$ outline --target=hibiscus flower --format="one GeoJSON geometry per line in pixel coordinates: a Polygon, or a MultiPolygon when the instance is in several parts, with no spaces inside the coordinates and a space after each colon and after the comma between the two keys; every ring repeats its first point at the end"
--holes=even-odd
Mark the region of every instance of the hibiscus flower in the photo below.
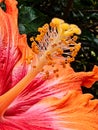
{"type": "MultiPolygon", "coordinates": [[[[6,6],[6,11],[3,11],[0,7],[0,130],[84,130],[98,130],[98,99],[90,100],[94,97],[90,94],[82,94],[81,86],[90,87],[94,82],[98,80],[98,67],[94,65],[94,69],[90,72],[76,72],[71,68],[70,63],[75,57],[80,48],[81,44],[76,42],[78,36],[82,31],[75,25],[66,23],[62,20],[57,18],[52,19],[51,24],[46,24],[41,28],[38,29],[40,34],[35,38],[31,37],[32,47],[30,48],[27,43],[27,39],[25,34],[20,34],[18,28],[18,22],[17,24],[18,15],[17,2],[14,0],[5,0],[4,2],[6,6]]],[[[1,3],[4,0],[0,0],[1,3]]]]}

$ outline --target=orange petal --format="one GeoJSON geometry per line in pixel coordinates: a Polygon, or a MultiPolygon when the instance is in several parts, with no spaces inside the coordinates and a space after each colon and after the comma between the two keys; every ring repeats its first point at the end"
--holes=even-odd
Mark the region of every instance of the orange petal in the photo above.
{"type": "Polygon", "coordinates": [[[55,113],[54,118],[53,116],[54,121],[54,125],[56,127],[52,130],[60,130],[71,129],[84,130],[82,129],[89,130],[98,130],[98,100],[90,100],[94,97],[90,94],[81,94],[76,91],[70,91],[66,96],[61,99],[50,97],[45,98],[43,101],[41,101],[42,104],[48,106],[47,110],[52,112],[55,113]]]}
{"type": "Polygon", "coordinates": [[[50,97],[46,97],[34,105],[31,106],[27,111],[17,115],[11,116],[7,116],[5,113],[5,121],[3,118],[3,123],[2,121],[1,126],[12,126],[15,128],[17,128],[23,130],[29,130],[26,128],[30,128],[30,130],[34,129],[39,130],[84,130],[98,130],[98,100],[90,100],[94,97],[90,94],[80,94],[80,93],[76,91],[72,91],[62,98],[50,97]],[[14,119],[14,123],[13,121],[14,119]]]}
{"type": "Polygon", "coordinates": [[[85,87],[90,88],[92,84],[96,81],[98,81],[98,66],[95,65],[92,72],[88,72],[88,76],[87,77],[85,73],[85,75],[82,83],[82,86],[87,86],[85,87]]]}
{"type": "Polygon", "coordinates": [[[45,70],[51,73],[53,70],[54,69],[58,69],[57,75],[58,73],[58,78],[54,78],[56,77],[55,74],[56,76],[55,72],[53,75],[55,75],[51,77],[53,78],[48,81],[51,82],[55,82],[56,80],[60,82],[56,83],[58,84],[54,86],[56,88],[61,87],[59,88],[63,87],[66,91],[72,90],[76,90],[81,92],[81,87],[83,86],[87,87],[91,87],[94,82],[98,81],[98,66],[94,66],[94,69],[92,71],[88,72],[75,72],[71,66],[69,65],[71,64],[66,64],[64,68],[63,68],[61,64],[60,66],[60,61],[61,63],[60,58],[57,63],[54,67],[48,66],[45,67],[45,70]]]}

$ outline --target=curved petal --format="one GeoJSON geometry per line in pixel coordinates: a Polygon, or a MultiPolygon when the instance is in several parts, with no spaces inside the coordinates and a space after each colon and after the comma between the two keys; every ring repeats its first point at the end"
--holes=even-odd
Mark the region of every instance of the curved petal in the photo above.
{"type": "MultiPolygon", "coordinates": [[[[27,86],[25,90],[19,95],[9,107],[6,112],[6,115],[17,115],[17,113],[19,114],[29,109],[30,107],[38,102],[45,97],[49,96],[53,96],[59,98],[63,98],[63,96],[67,94],[70,91],[76,90],[77,92],[82,93],[81,87],[83,84],[88,86],[88,83],[90,87],[97,79],[98,81],[98,68],[96,65],[93,70],[94,71],[88,72],[74,72],[74,71],[70,66],[69,64],[66,64],[66,67],[62,69],[61,66],[57,65],[58,68],[60,68],[59,75],[59,77],[56,77],[54,73],[51,73],[50,77],[49,77],[46,79],[43,78],[43,72],[41,75],[41,73],[31,82],[29,86],[27,86]]],[[[50,69],[51,70],[52,70],[51,66],[50,69]]]]}
{"type": "Polygon", "coordinates": [[[12,87],[19,81],[24,77],[28,70],[28,66],[25,62],[21,62],[24,60],[25,57],[25,59],[29,57],[29,55],[33,55],[31,53],[31,49],[28,47],[26,39],[26,35],[20,35],[19,33],[17,21],[18,17],[18,11],[16,7],[17,3],[16,0],[5,0],[6,7],[6,11],[4,12],[0,7],[0,75],[3,75],[1,76],[0,77],[0,95],[1,95],[7,91],[12,87]],[[29,52],[28,57],[26,57],[26,52],[27,54],[29,49],[29,52]],[[14,67],[14,71],[13,69],[14,67]]]}
{"type": "Polygon", "coordinates": [[[78,129],[78,130],[82,129],[89,130],[97,130],[98,128],[98,100],[90,100],[94,97],[92,95],[88,94],[80,94],[80,93],[76,91],[72,91],[62,98],[62,99],[54,97],[47,97],[42,100],[33,106],[25,112],[19,115],[13,116],[5,116],[5,118],[1,124],[1,126],[6,125],[12,126],[19,129],[24,130],[28,130],[28,127],[30,130],[34,129],[39,130],[73,130],[78,129]],[[15,124],[16,126],[13,125],[15,124]],[[13,121],[14,119],[14,123],[13,121]]]}

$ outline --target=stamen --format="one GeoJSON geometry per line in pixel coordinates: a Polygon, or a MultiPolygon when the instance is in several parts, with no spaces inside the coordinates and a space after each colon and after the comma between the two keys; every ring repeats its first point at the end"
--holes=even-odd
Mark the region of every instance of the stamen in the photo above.
{"type": "Polygon", "coordinates": [[[33,66],[33,68],[36,68],[36,66],[33,66]]]}
{"type": "Polygon", "coordinates": [[[32,46],[32,51],[37,54],[39,53],[39,49],[36,42],[34,42],[36,41],[32,42],[31,48],[32,46]]]}
{"type": "Polygon", "coordinates": [[[54,59],[52,58],[60,55],[65,54],[66,54],[65,59],[66,63],[68,60],[68,63],[73,61],[74,59],[74,58],[79,50],[81,45],[79,44],[81,43],[76,43],[77,38],[78,37],[73,35],[76,34],[80,34],[81,32],[81,31],[76,25],[72,24],[64,23],[64,21],[60,19],[56,18],[55,18],[51,21],[50,26],[47,24],[46,24],[41,28],[40,28],[37,30],[41,33],[34,39],[39,43],[39,48],[41,48],[42,52],[46,50],[48,50],[49,56],[47,53],[48,60],[50,59],[54,59]],[[66,53],[65,53],[67,49],[68,50],[70,51],[66,53]]]}
{"type": "Polygon", "coordinates": [[[66,66],[66,65],[65,61],[62,61],[61,64],[64,69],[66,66]]]}
{"type": "Polygon", "coordinates": [[[45,72],[47,79],[49,76],[49,71],[47,71],[45,72]]]}
{"type": "Polygon", "coordinates": [[[34,37],[31,37],[30,40],[32,43],[34,41],[34,37]]]}
{"type": "Polygon", "coordinates": [[[60,77],[59,76],[58,72],[56,75],[56,78],[60,77]]]}
{"type": "Polygon", "coordinates": [[[56,73],[60,70],[57,68],[58,69],[54,69],[53,72],[56,73]]]}

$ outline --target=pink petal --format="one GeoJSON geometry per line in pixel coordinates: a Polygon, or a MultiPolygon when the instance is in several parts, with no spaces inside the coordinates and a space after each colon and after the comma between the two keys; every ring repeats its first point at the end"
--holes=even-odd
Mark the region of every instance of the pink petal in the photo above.
{"type": "Polygon", "coordinates": [[[59,76],[57,79],[52,73],[47,79],[43,79],[43,72],[42,74],[40,73],[30,84],[14,101],[9,107],[6,112],[6,115],[17,115],[17,113],[19,114],[27,110],[33,105],[40,101],[41,100],[45,97],[49,96],[53,96],[58,98],[62,98],[70,91],[76,90],[77,92],[82,93],[81,88],[82,84],[86,84],[88,83],[86,82],[91,80],[91,82],[88,82],[90,86],[97,80],[98,80],[98,74],[97,76],[98,67],[94,67],[96,68],[96,71],[93,68],[93,71],[89,72],[74,72],[74,70],[70,67],[69,63],[65,68],[61,69],[60,70],[59,76]]]}
{"type": "Polygon", "coordinates": [[[30,48],[28,47],[27,42],[26,35],[20,35],[19,32],[17,24],[18,11],[16,7],[17,2],[15,1],[12,2],[11,0],[5,0],[6,7],[6,11],[4,12],[0,7],[0,28],[1,26],[0,33],[0,95],[4,94],[7,91],[23,78],[26,75],[29,68],[29,66],[25,63],[27,62],[23,62],[26,57],[26,55],[25,55],[28,51],[29,49],[29,56],[32,53],[30,48]]]}
{"type": "Polygon", "coordinates": [[[47,97],[42,100],[34,105],[29,109],[25,112],[21,114],[13,116],[7,116],[6,114],[3,120],[3,124],[1,121],[1,126],[5,125],[4,126],[4,127],[7,125],[12,126],[19,129],[24,130],[28,130],[29,127],[29,130],[35,129],[36,130],[69,130],[78,129],[93,130],[97,130],[98,128],[98,100],[92,100],[90,99],[94,97],[93,96],[89,94],[80,94],[79,92],[75,91],[71,91],[65,96],[61,99],[54,97],[47,97]],[[14,123],[13,121],[14,119],[14,123]]]}

